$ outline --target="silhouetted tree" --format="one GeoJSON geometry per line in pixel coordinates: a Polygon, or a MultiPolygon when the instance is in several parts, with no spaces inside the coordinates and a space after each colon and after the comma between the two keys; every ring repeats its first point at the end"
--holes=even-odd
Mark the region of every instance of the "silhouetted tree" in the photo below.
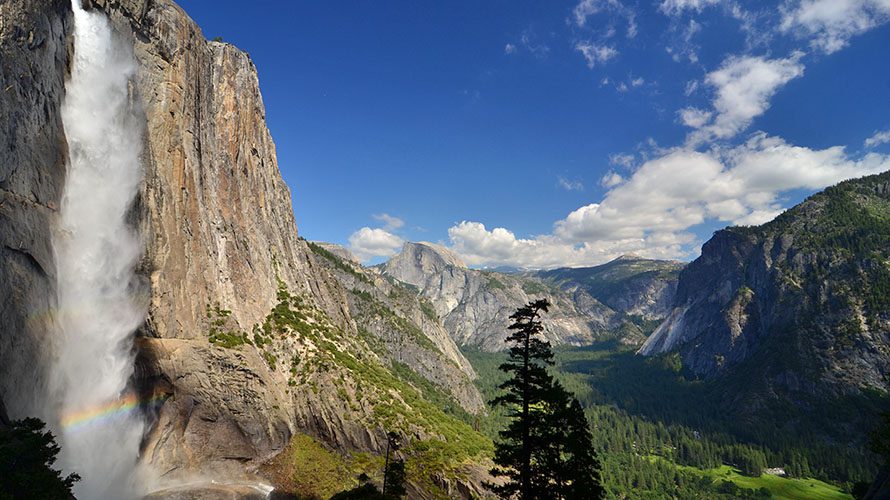
{"type": "Polygon", "coordinates": [[[505,498],[517,496],[524,500],[540,498],[575,499],[596,499],[602,497],[603,491],[600,485],[600,466],[593,449],[589,425],[579,402],[548,374],[547,367],[553,364],[550,344],[535,337],[544,330],[539,319],[540,313],[548,311],[549,303],[545,300],[538,300],[518,309],[511,317],[513,321],[509,328],[512,332],[506,341],[511,344],[508,361],[501,365],[500,369],[513,375],[499,387],[507,392],[491,402],[508,407],[512,419],[507,429],[500,432],[501,442],[496,443],[495,462],[498,466],[490,471],[494,476],[507,477],[507,481],[500,485],[488,484],[488,489],[505,498]]]}
{"type": "Polygon", "coordinates": [[[520,308],[510,318],[514,321],[508,328],[512,332],[505,341],[511,345],[508,360],[500,366],[500,370],[513,375],[498,387],[507,392],[494,399],[491,404],[507,406],[512,420],[506,429],[499,432],[502,442],[496,443],[495,462],[498,466],[491,470],[492,476],[507,477],[508,481],[501,485],[489,485],[490,490],[503,497],[511,497],[517,494],[524,500],[539,497],[543,494],[546,481],[539,470],[532,470],[532,455],[536,445],[532,431],[541,428],[544,416],[543,405],[552,387],[552,378],[545,368],[552,363],[553,355],[549,345],[535,336],[544,330],[538,316],[549,309],[549,301],[538,300],[520,308]]]}
{"type": "Polygon", "coordinates": [[[73,485],[81,478],[76,474],[70,474],[63,478],[60,472],[52,468],[60,449],[51,432],[45,430],[45,425],[41,420],[34,418],[28,418],[13,422],[8,426],[0,423],[0,499],[38,498],[51,500],[73,498],[71,491],[73,485]]]}
{"type": "Polygon", "coordinates": [[[400,459],[390,460],[390,453],[396,451],[400,448],[400,443],[399,436],[392,431],[387,434],[387,446],[384,471],[383,494],[386,497],[399,498],[406,494],[405,482],[406,478],[406,473],[404,460],[400,459]]]}

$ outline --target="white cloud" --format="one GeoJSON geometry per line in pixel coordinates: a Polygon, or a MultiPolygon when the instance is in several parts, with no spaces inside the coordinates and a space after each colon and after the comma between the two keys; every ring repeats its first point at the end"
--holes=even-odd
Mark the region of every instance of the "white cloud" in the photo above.
{"type": "Polygon", "coordinates": [[[644,78],[640,77],[636,77],[638,78],[632,78],[630,82],[632,87],[637,87],[642,86],[645,82],[644,78]]]}
{"type": "Polygon", "coordinates": [[[363,261],[367,261],[377,257],[389,257],[397,253],[404,243],[403,239],[389,232],[384,229],[364,227],[352,234],[349,238],[349,249],[358,257],[363,261]]]}
{"type": "Polygon", "coordinates": [[[581,0],[574,8],[572,14],[574,24],[580,28],[584,28],[587,24],[588,18],[601,12],[606,11],[624,18],[627,23],[627,29],[626,34],[627,38],[634,38],[638,33],[638,26],[636,22],[636,12],[631,8],[627,6],[619,0],[581,0]]]}
{"type": "Polygon", "coordinates": [[[828,54],[835,52],[845,47],[851,38],[890,21],[890,0],[788,0],[782,11],[782,21],[779,29],[785,32],[792,32],[811,39],[811,46],[828,54]]]}
{"type": "Polygon", "coordinates": [[[400,218],[385,213],[371,215],[374,219],[384,223],[385,224],[384,228],[390,231],[399,229],[405,225],[404,221],[400,218]]]}
{"type": "Polygon", "coordinates": [[[610,171],[600,180],[600,185],[606,188],[612,188],[624,182],[624,178],[616,172],[610,171]]]}
{"type": "Polygon", "coordinates": [[[664,14],[671,15],[678,15],[687,10],[700,11],[708,6],[717,5],[722,0],[662,0],[659,8],[664,14]]]}
{"type": "Polygon", "coordinates": [[[714,112],[713,120],[699,123],[698,130],[690,134],[689,141],[693,146],[712,139],[724,139],[732,137],[749,126],[754,118],[764,113],[769,107],[769,101],[781,87],[791,80],[804,74],[804,65],[798,61],[804,55],[797,51],[787,58],[777,59],[749,56],[731,56],[722,63],[721,67],[707,75],[704,82],[715,91],[713,104],[714,112]]]}
{"type": "Polygon", "coordinates": [[[865,148],[872,148],[881,144],[890,143],[890,129],[885,131],[876,131],[875,134],[864,141],[865,148]]]}
{"type": "Polygon", "coordinates": [[[678,114],[683,124],[689,127],[696,128],[700,128],[710,121],[711,117],[713,116],[713,112],[707,111],[692,107],[688,107],[678,111],[678,114]]]}
{"type": "Polygon", "coordinates": [[[690,96],[698,90],[700,83],[696,80],[691,80],[693,81],[688,81],[685,87],[684,92],[685,96],[690,96]]]}
{"type": "Polygon", "coordinates": [[[578,180],[570,180],[560,175],[557,180],[557,185],[561,188],[568,191],[581,191],[585,188],[582,182],[578,180]]]}
{"type": "Polygon", "coordinates": [[[618,51],[612,47],[601,45],[597,45],[588,41],[586,42],[578,42],[575,47],[576,50],[582,54],[586,61],[588,67],[592,69],[598,64],[604,63],[618,55],[618,51]]]}
{"type": "MultiPolygon", "coordinates": [[[[602,200],[579,208],[555,223],[552,234],[520,239],[504,227],[488,230],[478,222],[465,221],[448,229],[453,249],[474,265],[512,265],[522,267],[544,267],[599,264],[624,253],[634,253],[655,258],[683,258],[691,256],[696,238],[691,230],[707,220],[735,224],[760,224],[773,218],[785,208],[781,198],[783,194],[797,189],[817,190],[846,179],[890,170],[890,155],[871,153],[852,159],[841,146],[818,150],[792,145],[779,138],[756,133],[740,146],[703,152],[680,148],[668,151],[640,166],[628,179],[613,185],[602,200]]],[[[609,184],[616,180],[606,175],[602,183],[609,184]]]]}
{"type": "Polygon", "coordinates": [[[504,53],[509,55],[515,53],[516,49],[516,46],[511,43],[507,43],[504,48],[504,53]]]}
{"type": "Polygon", "coordinates": [[[622,153],[617,153],[609,156],[609,160],[610,164],[620,166],[624,168],[629,170],[634,167],[635,159],[634,155],[630,154],[622,153]]]}

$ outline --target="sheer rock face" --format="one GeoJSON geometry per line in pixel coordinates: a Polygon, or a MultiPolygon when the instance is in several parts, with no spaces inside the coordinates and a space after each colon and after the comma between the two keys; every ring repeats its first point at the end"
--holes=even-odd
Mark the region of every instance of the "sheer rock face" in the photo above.
{"type": "Polygon", "coordinates": [[[48,399],[45,393],[45,369],[50,352],[51,314],[55,307],[55,267],[51,244],[51,228],[55,220],[64,181],[67,150],[60,113],[69,58],[69,36],[74,28],[68,0],[18,0],[14,2],[0,2],[0,142],[0,319],[0,399],[5,399],[12,419],[29,415],[44,415],[39,403],[48,399]]]}
{"type": "Polygon", "coordinates": [[[673,311],[639,351],[647,356],[670,351],[680,352],[685,367],[700,377],[712,377],[724,373],[760,379],[764,389],[805,395],[844,394],[871,388],[882,389],[890,369],[890,318],[887,313],[887,289],[890,278],[887,242],[890,238],[890,178],[886,173],[843,183],[813,196],[766,225],[752,228],[730,228],[716,233],[703,247],[702,254],[681,273],[673,311]]]}
{"type": "MultiPolygon", "coordinates": [[[[219,477],[243,473],[281,451],[295,430],[312,434],[336,450],[383,452],[385,440],[372,403],[353,400],[360,392],[344,381],[356,376],[330,360],[318,361],[320,368],[307,368],[317,352],[335,346],[345,355],[386,365],[359,337],[350,308],[349,291],[297,235],[289,191],[279,174],[273,141],[267,129],[256,69],[247,54],[226,43],[206,41],[195,23],[171,0],[90,0],[91,7],[105,11],[126,43],[132,43],[139,68],[134,86],[135,97],[143,109],[147,123],[144,154],[145,180],[134,214],[146,249],[139,271],[149,279],[151,292],[148,319],[140,337],[136,380],[145,398],[163,401],[145,444],[144,459],[169,480],[197,472],[219,477]],[[208,344],[209,306],[231,311],[223,328],[249,332],[264,320],[278,301],[279,283],[325,317],[326,339],[279,337],[263,348],[246,345],[230,349],[208,344]]],[[[425,373],[417,362],[411,367],[432,381],[455,375],[469,405],[476,409],[482,402],[469,378],[456,363],[440,366],[430,360],[425,373]]],[[[396,342],[406,332],[393,331],[396,342]]]]}

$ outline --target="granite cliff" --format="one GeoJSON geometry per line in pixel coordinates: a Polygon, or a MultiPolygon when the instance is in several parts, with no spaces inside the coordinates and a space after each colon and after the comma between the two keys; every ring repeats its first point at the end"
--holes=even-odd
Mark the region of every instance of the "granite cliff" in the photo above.
{"type": "Polygon", "coordinates": [[[873,390],[884,392],[890,363],[890,319],[887,314],[890,279],[888,256],[890,237],[890,173],[844,182],[813,196],[761,227],[731,227],[717,232],[702,248],[702,255],[681,272],[672,312],[640,349],[640,354],[651,355],[674,351],[680,353],[684,367],[696,376],[708,378],[745,373],[749,388],[759,387],[761,392],[795,393],[794,399],[807,395],[838,395],[873,390]]]}
{"type": "MultiPolygon", "coordinates": [[[[252,482],[263,464],[292,450],[294,436],[306,436],[346,462],[357,454],[383,452],[388,429],[402,434],[415,444],[402,452],[410,464],[426,464],[436,456],[436,467],[412,466],[411,490],[423,498],[435,490],[455,497],[478,491],[484,468],[471,466],[491,445],[464,422],[481,407],[481,398],[470,381],[475,374],[437,322],[425,321],[417,301],[398,306],[375,290],[373,294],[393,307],[360,330],[355,319],[367,315],[335,269],[298,237],[288,188],[280,177],[254,65],[247,54],[226,43],[207,41],[195,23],[170,0],[86,0],[85,7],[106,14],[122,44],[131,44],[138,66],[129,97],[144,116],[143,181],[129,218],[142,237],[143,255],[137,271],[149,289],[147,318],[134,339],[138,355],[133,385],[140,394],[149,429],[142,446],[142,461],[151,467],[160,488],[199,478],[252,482]],[[450,449],[435,445],[444,439],[450,449]]],[[[4,320],[0,326],[0,394],[14,418],[43,412],[43,372],[51,362],[54,267],[50,235],[65,178],[66,142],[59,115],[71,49],[71,13],[68,1],[31,1],[0,4],[0,109],[7,118],[0,128],[0,295],[4,320]]],[[[270,480],[287,484],[291,478],[262,469],[270,480]]],[[[347,488],[353,477],[339,478],[347,488]]],[[[366,471],[374,477],[373,460],[366,471]]]]}

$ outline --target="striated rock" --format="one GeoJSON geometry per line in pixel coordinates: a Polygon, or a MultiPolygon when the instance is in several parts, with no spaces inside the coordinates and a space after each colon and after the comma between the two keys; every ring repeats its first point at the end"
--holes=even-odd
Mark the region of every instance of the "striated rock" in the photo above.
{"type": "Polygon", "coordinates": [[[69,38],[73,28],[68,0],[22,0],[0,3],[0,117],[0,211],[0,352],[0,399],[6,399],[11,417],[18,418],[29,415],[46,415],[39,403],[47,400],[45,385],[47,361],[50,355],[52,316],[55,306],[55,267],[50,238],[64,181],[67,152],[60,112],[69,60],[69,38]]]}

